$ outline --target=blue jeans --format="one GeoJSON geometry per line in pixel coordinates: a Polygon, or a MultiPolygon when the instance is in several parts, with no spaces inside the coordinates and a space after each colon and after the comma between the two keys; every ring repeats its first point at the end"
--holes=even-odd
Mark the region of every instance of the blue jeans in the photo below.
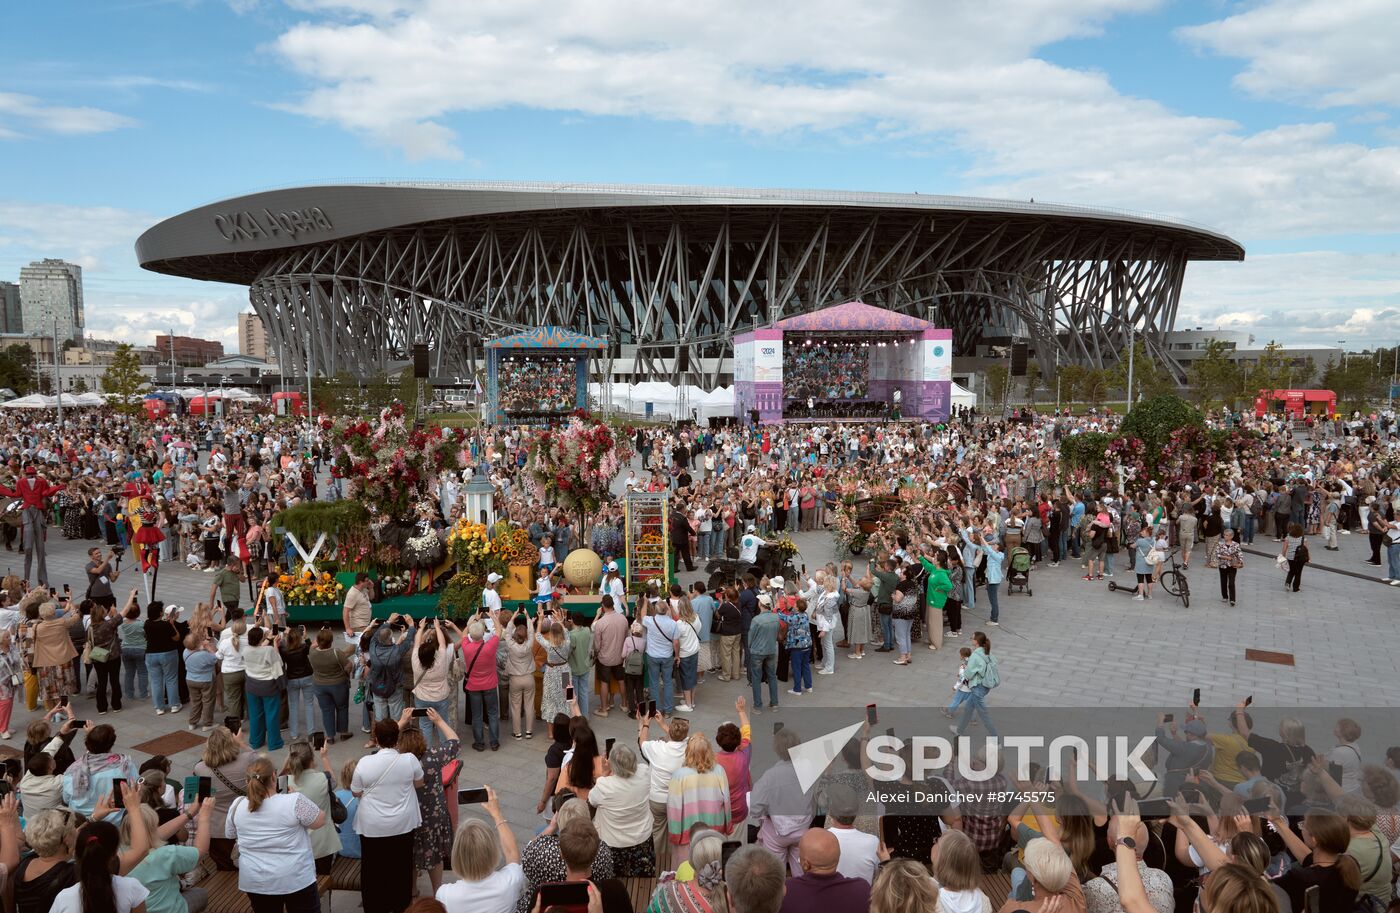
{"type": "MultiPolygon", "coordinates": [[[[315,730],[315,710],[316,702],[313,692],[313,677],[308,677],[287,680],[288,710],[288,725],[289,735],[292,739],[309,738],[310,733],[315,730]],[[306,726],[304,730],[299,728],[299,720],[304,716],[306,726]]],[[[327,736],[335,734],[326,730],[327,736]]]]}
{"type": "Polygon", "coordinates": [[[581,675],[571,675],[571,681],[574,688],[575,698],[581,715],[586,718],[588,716],[590,707],[589,697],[588,672],[581,675]]]}
{"type": "Polygon", "coordinates": [[[948,714],[954,714],[965,701],[968,695],[968,692],[957,690],[947,708],[948,714]]]}
{"type": "Polygon", "coordinates": [[[878,614],[883,640],[881,647],[894,648],[895,640],[893,629],[892,617],[890,614],[880,613],[878,614]]]}
{"type": "Polygon", "coordinates": [[[999,621],[999,615],[998,591],[1000,584],[994,584],[989,582],[986,586],[986,592],[991,608],[989,621],[999,621]]]}
{"type": "Polygon", "coordinates": [[[179,704],[178,677],[178,651],[167,651],[156,653],[145,653],[145,665],[149,678],[150,691],[155,709],[164,711],[179,704]]]}
{"type": "Polygon", "coordinates": [[[985,703],[985,698],[990,689],[982,685],[973,685],[970,691],[964,699],[962,716],[957,726],[957,735],[962,736],[970,723],[974,712],[986,728],[987,734],[994,737],[998,735],[985,703]]]}
{"type": "MultiPolygon", "coordinates": [[[[417,721],[419,727],[422,732],[426,745],[430,748],[442,744],[443,740],[436,724],[429,717],[420,717],[417,721]]],[[[441,718],[447,719],[449,714],[450,698],[445,698],[438,701],[428,701],[420,699],[415,695],[414,700],[415,708],[425,709],[430,708],[436,710],[441,718]]]]}
{"type": "Polygon", "coordinates": [[[1400,579],[1400,543],[1388,543],[1386,548],[1389,576],[1393,580],[1400,579]]]}
{"type": "Polygon", "coordinates": [[[266,744],[268,751],[280,751],[284,746],[279,727],[281,700],[279,695],[261,696],[250,693],[247,696],[250,726],[249,735],[249,747],[255,750],[260,749],[266,744]]]}
{"type": "Polygon", "coordinates": [[[1242,534],[1242,541],[1246,544],[1253,544],[1255,533],[1255,516],[1251,513],[1245,513],[1242,534]]]}
{"type": "Polygon", "coordinates": [[[336,685],[323,685],[313,684],[313,690],[320,712],[322,729],[329,739],[339,735],[348,734],[350,730],[349,717],[349,687],[348,682],[336,685]]]}
{"type": "Polygon", "coordinates": [[[648,679],[651,692],[651,698],[656,700],[658,709],[668,717],[674,712],[674,701],[672,669],[674,664],[673,657],[656,658],[648,654],[646,658],[648,679]]]}
{"type": "Polygon", "coordinates": [[[893,624],[896,652],[902,655],[911,654],[911,636],[913,620],[909,619],[894,619],[893,624]]]}
{"type": "Polygon", "coordinates": [[[811,690],[812,686],[812,677],[810,657],[810,648],[798,648],[789,650],[790,671],[793,691],[800,694],[804,689],[811,690]]]}
{"type": "Polygon", "coordinates": [[[971,565],[966,565],[966,577],[964,585],[965,595],[963,602],[964,608],[970,609],[975,607],[975,596],[976,592],[975,571],[971,565]]]}
{"type": "Polygon", "coordinates": [[[468,692],[471,710],[474,746],[485,745],[484,737],[489,729],[490,744],[494,746],[499,745],[499,689],[494,687],[483,691],[472,690],[468,692]]]}
{"type": "Polygon", "coordinates": [[[776,663],[776,654],[750,654],[750,676],[753,695],[753,706],[755,710],[763,707],[762,696],[762,679],[765,672],[768,676],[769,702],[771,707],[779,706],[778,693],[778,685],[776,663]]]}
{"type": "Polygon", "coordinates": [[[149,672],[145,662],[146,653],[144,649],[133,649],[123,648],[121,652],[123,675],[122,691],[125,696],[141,699],[148,699],[150,695],[150,681],[149,672]]]}
{"type": "Polygon", "coordinates": [[[1068,530],[1061,530],[1058,536],[1058,550],[1059,560],[1062,561],[1066,560],[1068,556],[1069,541],[1070,539],[1068,530]]]}

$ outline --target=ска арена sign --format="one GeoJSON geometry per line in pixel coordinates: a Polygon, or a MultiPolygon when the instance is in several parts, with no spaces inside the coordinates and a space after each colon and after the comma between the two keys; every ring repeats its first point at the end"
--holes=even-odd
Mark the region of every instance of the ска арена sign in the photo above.
{"type": "Polygon", "coordinates": [[[295,238],[320,231],[330,231],[333,225],[321,207],[313,206],[297,210],[287,210],[275,212],[265,208],[259,212],[248,210],[216,215],[213,220],[217,231],[227,240],[233,242],[238,241],[276,238],[280,236],[295,238]]]}

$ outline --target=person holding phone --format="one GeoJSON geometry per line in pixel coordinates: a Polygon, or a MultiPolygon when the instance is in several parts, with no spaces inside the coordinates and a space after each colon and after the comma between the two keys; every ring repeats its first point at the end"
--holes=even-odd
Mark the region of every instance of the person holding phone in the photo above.
{"type": "Polygon", "coordinates": [[[279,719],[283,691],[281,680],[285,670],[279,651],[281,637],[271,637],[260,625],[248,629],[246,641],[240,651],[246,672],[245,685],[249,709],[248,745],[256,751],[266,745],[269,751],[280,751],[284,745],[280,730],[279,719]]]}
{"type": "Polygon", "coordinates": [[[416,756],[400,751],[401,721],[397,719],[379,719],[374,724],[374,738],[380,750],[359,760],[351,784],[352,794],[360,800],[356,818],[356,830],[360,837],[363,856],[375,860],[376,876],[362,879],[362,905],[365,913],[399,913],[410,902],[413,882],[413,857],[414,833],[422,822],[418,793],[425,783],[424,769],[416,756]]]}
{"type": "Polygon", "coordinates": [[[545,613],[540,619],[536,642],[544,649],[543,686],[540,714],[543,719],[551,720],[557,715],[569,715],[570,709],[565,696],[566,687],[572,682],[569,660],[572,654],[572,641],[568,638],[562,622],[545,613]]]}
{"type": "Polygon", "coordinates": [[[182,637],[177,627],[168,616],[164,602],[157,600],[148,603],[144,628],[147,645],[145,661],[150,679],[152,700],[158,716],[178,712],[181,708],[178,677],[179,653],[182,637]]]}
{"type": "Polygon", "coordinates": [[[147,645],[145,636],[144,625],[137,597],[137,589],[133,588],[124,607],[118,634],[121,646],[122,692],[125,697],[143,700],[150,699],[150,683],[149,672],[145,659],[147,645]]]}
{"type": "Polygon", "coordinates": [[[313,675],[312,684],[320,714],[321,728],[329,741],[346,741],[352,737],[349,718],[350,681],[355,652],[354,645],[337,643],[332,629],[323,627],[317,633],[308,656],[313,675]]]}
{"type": "MultiPolygon", "coordinates": [[[[433,708],[442,716],[448,712],[451,684],[449,680],[452,661],[451,641],[442,631],[442,622],[437,619],[426,619],[416,629],[411,659],[414,675],[413,702],[417,709],[433,708]]],[[[439,744],[439,731],[429,718],[421,717],[417,722],[430,747],[439,744]]],[[[495,664],[492,656],[493,669],[495,664]]]]}
{"type": "Polygon", "coordinates": [[[130,756],[113,752],[116,739],[116,730],[106,723],[87,728],[85,736],[85,750],[65,772],[62,792],[64,805],[71,810],[90,817],[100,797],[113,791],[112,782],[118,780],[134,784],[139,776],[138,766],[130,756]]]}
{"type": "Polygon", "coordinates": [[[488,785],[488,800],[481,806],[491,819],[489,823],[477,817],[466,817],[454,836],[451,856],[452,870],[459,880],[441,886],[435,893],[435,898],[447,908],[448,913],[514,913],[526,886],[518,844],[501,810],[494,790],[488,785]]]}
{"type": "MultiPolygon", "coordinates": [[[[320,907],[310,832],[325,826],[330,817],[309,798],[297,792],[281,793],[276,792],[277,777],[271,761],[259,757],[248,766],[246,796],[234,799],[225,821],[224,837],[237,841],[239,851],[239,889],[248,895],[254,909],[259,911],[284,910],[288,913],[319,913],[320,907]]],[[[367,906],[366,911],[381,913],[390,908],[367,906]]],[[[389,880],[368,877],[366,884],[389,880]]]]}
{"type": "MultiPolygon", "coordinates": [[[[318,753],[305,738],[289,742],[288,755],[281,773],[289,778],[291,789],[314,802],[325,816],[328,823],[333,823],[331,796],[333,789],[333,774],[328,755],[328,743],[323,742],[318,753]]],[[[333,825],[312,830],[311,836],[312,852],[318,876],[330,874],[335,855],[340,853],[342,846],[339,834],[333,825]]]]}
{"type": "MultiPolygon", "coordinates": [[[[499,751],[499,679],[497,661],[500,639],[496,633],[489,633],[484,622],[479,619],[471,622],[461,643],[462,659],[465,671],[463,685],[469,704],[473,734],[473,747],[477,752],[486,750],[488,736],[491,751],[499,751]]],[[[548,682],[550,676],[546,675],[546,697],[549,693],[548,682]]]]}
{"type": "Polygon", "coordinates": [[[655,850],[652,838],[652,820],[648,800],[650,789],[650,771],[646,764],[639,765],[636,752],[629,746],[617,742],[608,753],[604,775],[599,778],[588,795],[587,801],[595,810],[594,822],[603,843],[609,847],[618,877],[654,878],[656,872],[655,850]]]}
{"type": "Polygon", "coordinates": [[[417,790],[420,823],[413,833],[413,863],[416,871],[427,872],[434,893],[442,885],[442,860],[450,851],[452,839],[452,825],[443,787],[443,769],[459,755],[461,744],[457,734],[436,708],[430,707],[418,722],[425,720],[436,729],[439,737],[435,746],[430,747],[421,730],[414,725],[407,709],[400,721],[399,751],[411,755],[419,761],[423,771],[424,785],[417,790]]]}
{"type": "Polygon", "coordinates": [[[139,814],[126,814],[120,826],[121,845],[129,848],[137,838],[134,831],[139,821],[150,836],[151,849],[144,859],[131,870],[130,877],[140,882],[149,892],[146,903],[147,913],[187,913],[204,909],[208,899],[206,890],[198,887],[182,888],[181,877],[195,871],[202,857],[207,854],[211,835],[212,801],[194,798],[174,820],[180,825],[173,837],[184,838],[186,825],[195,822],[195,833],[192,845],[186,846],[181,842],[168,842],[163,835],[156,809],[148,805],[139,806],[139,814]]]}

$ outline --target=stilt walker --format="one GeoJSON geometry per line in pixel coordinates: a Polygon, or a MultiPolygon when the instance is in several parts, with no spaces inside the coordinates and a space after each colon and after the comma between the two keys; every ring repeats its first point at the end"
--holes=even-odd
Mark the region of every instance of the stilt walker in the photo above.
{"type": "Polygon", "coordinates": [[[35,466],[31,465],[24,468],[24,476],[17,481],[13,489],[0,485],[0,495],[20,499],[22,503],[22,543],[25,555],[24,578],[30,580],[31,565],[37,555],[37,583],[45,587],[49,584],[46,561],[46,546],[48,499],[66,487],[51,483],[38,474],[35,466]]]}
{"type": "Polygon", "coordinates": [[[132,537],[133,545],[146,587],[147,602],[154,601],[160,563],[159,547],[166,537],[159,527],[157,511],[153,504],[144,501],[137,511],[138,523],[132,537]]]}

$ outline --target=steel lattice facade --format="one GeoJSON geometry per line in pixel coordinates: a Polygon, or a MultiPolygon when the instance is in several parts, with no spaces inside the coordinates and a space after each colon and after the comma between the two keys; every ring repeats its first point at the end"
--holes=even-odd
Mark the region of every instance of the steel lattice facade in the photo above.
{"type": "Polygon", "coordinates": [[[962,355],[1011,336],[1027,339],[1047,375],[1058,362],[1103,366],[1116,361],[1132,327],[1162,364],[1176,365],[1161,343],[1175,318],[1188,260],[1242,260],[1241,245],[1209,230],[1157,218],[1055,205],[897,195],[485,184],[301,188],[246,197],[194,211],[156,226],[137,243],[143,266],[162,272],[245,284],[282,365],[314,364],[317,374],[373,375],[408,357],[414,342],[430,344],[436,374],[470,374],[480,366],[485,339],[531,327],[554,324],[611,340],[613,360],[626,356],[632,374],[714,386],[730,355],[734,332],[851,299],[912,314],[954,330],[954,351],[962,355]]]}

